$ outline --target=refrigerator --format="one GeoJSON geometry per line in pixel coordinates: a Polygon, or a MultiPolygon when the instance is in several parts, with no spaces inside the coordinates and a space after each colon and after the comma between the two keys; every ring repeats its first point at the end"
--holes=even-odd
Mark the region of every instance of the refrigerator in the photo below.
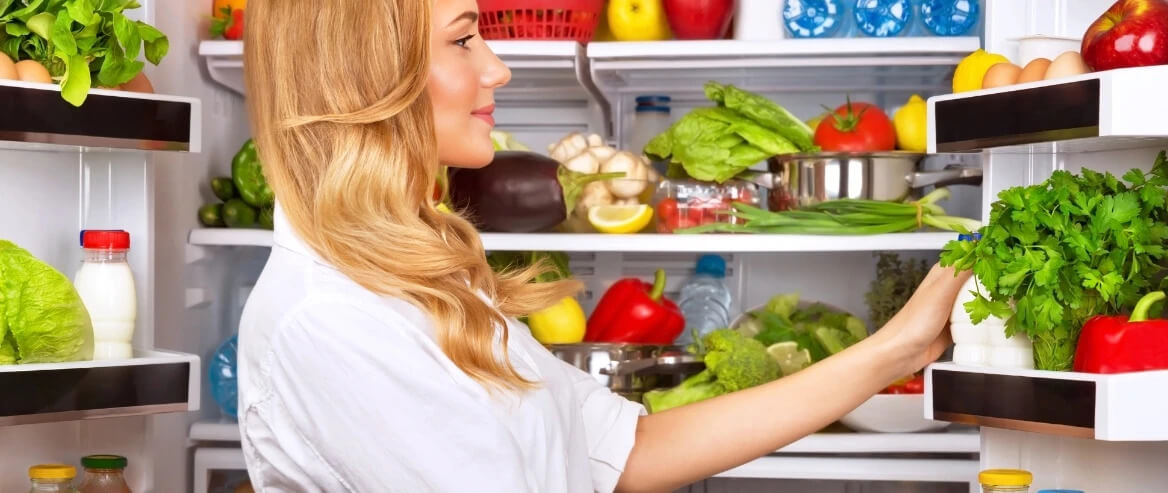
{"type": "MultiPolygon", "coordinates": [[[[0,201],[10,213],[0,216],[0,238],[15,242],[70,277],[81,262],[80,229],[125,229],[132,235],[130,262],[138,288],[135,358],[121,361],[0,366],[0,389],[22,388],[27,395],[5,395],[0,414],[0,492],[25,490],[29,465],[58,462],[76,465],[84,454],[111,453],[128,457],[127,477],[134,492],[230,491],[245,478],[237,425],[216,406],[209,389],[207,363],[221,344],[235,333],[246,298],[266,260],[273,239],[268,231],[201,227],[196,210],[215,199],[207,183],[214,176],[230,176],[230,160],[249,135],[243,80],[243,42],[209,39],[210,1],[143,0],[128,16],[150,23],[170,37],[170,53],[159,66],[146,66],[157,96],[94,89],[84,106],[73,111],[44,97],[57,97],[54,86],[0,81],[1,99],[24,102],[0,117],[0,201]],[[31,118],[45,107],[60,111],[61,118],[31,118]]],[[[631,145],[638,95],[670,95],[672,119],[707,103],[701,84],[713,79],[763,94],[805,119],[848,98],[876,103],[890,113],[915,93],[930,99],[928,169],[957,163],[982,167],[981,187],[956,187],[945,209],[953,215],[985,218],[999,190],[1041,182],[1056,170],[1148,168],[1168,140],[1168,100],[1158,96],[1168,79],[1168,67],[1124,69],[1026,85],[1031,102],[1014,87],[950,96],[954,66],[979,47],[1023,64],[1037,35],[1074,48],[1088,25],[1114,2],[1107,0],[982,0],[981,28],[977,36],[632,42],[494,41],[487,43],[513,71],[512,83],[497,92],[497,126],[539,152],[569,132],[597,133],[619,148],[631,145]],[[1027,132],[1006,133],[1010,125],[971,126],[970,121],[1015,121],[1018,107],[994,102],[998,96],[1025,103],[1072,98],[1082,122],[1036,117],[1027,132]]],[[[1163,372],[1111,377],[979,369],[940,363],[929,367],[922,415],[955,423],[944,431],[910,434],[822,433],[683,490],[693,492],[797,491],[815,493],[978,492],[977,472],[987,468],[1023,468],[1034,473],[1034,488],[1072,488],[1093,492],[1155,491],[1167,483],[1168,431],[1163,372]]],[[[933,260],[954,233],[919,232],[843,238],[818,236],[523,234],[483,233],[484,246],[490,251],[562,251],[569,254],[573,275],[588,287],[579,300],[588,312],[611,282],[629,276],[649,277],[663,267],[672,279],[666,293],[673,296],[701,253],[723,255],[736,313],[763,304],[774,294],[794,291],[860,315],[868,313],[863,296],[875,274],[875,251],[933,260]]],[[[783,2],[774,0],[775,23],[783,2]]]]}

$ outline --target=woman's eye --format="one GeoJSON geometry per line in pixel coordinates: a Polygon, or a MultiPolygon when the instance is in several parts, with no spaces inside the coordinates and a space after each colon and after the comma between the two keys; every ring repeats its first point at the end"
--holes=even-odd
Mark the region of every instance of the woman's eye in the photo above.
{"type": "Polygon", "coordinates": [[[475,37],[475,35],[469,35],[455,41],[454,44],[460,47],[466,48],[469,41],[475,37]]]}

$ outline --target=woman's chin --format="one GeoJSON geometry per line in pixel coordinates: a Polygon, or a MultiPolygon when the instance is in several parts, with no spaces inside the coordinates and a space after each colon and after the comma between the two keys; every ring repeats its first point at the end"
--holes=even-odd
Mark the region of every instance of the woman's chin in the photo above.
{"type": "Polygon", "coordinates": [[[488,143],[484,148],[478,149],[465,149],[456,156],[449,156],[441,160],[443,164],[450,167],[461,168],[476,169],[485,167],[493,161],[495,152],[493,145],[488,143]]]}

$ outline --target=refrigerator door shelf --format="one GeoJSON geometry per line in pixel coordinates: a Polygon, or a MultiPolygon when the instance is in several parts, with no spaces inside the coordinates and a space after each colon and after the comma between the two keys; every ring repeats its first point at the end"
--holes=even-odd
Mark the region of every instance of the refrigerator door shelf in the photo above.
{"type": "Polygon", "coordinates": [[[1168,414],[1168,396],[1161,391],[1168,383],[1168,370],[1109,375],[965,366],[951,363],[936,363],[926,369],[925,418],[989,427],[1108,441],[1168,441],[1168,422],[1162,418],[1168,414]]]}
{"type": "Polygon", "coordinates": [[[58,85],[7,80],[0,80],[0,149],[74,151],[79,147],[87,151],[113,150],[172,151],[199,152],[201,145],[201,106],[199,99],[93,88],[81,106],[76,107],[62,99],[58,85]]]}
{"type": "Polygon", "coordinates": [[[1031,152],[1031,144],[1045,144],[1052,149],[1043,152],[1078,152],[1122,149],[1155,145],[1152,141],[1168,139],[1162,117],[1168,110],[1168,99],[1162,97],[1164,80],[1168,79],[1168,65],[1111,70],[1075,76],[929,98],[928,153],[972,152],[995,148],[1000,151],[1031,152]]]}
{"type": "Polygon", "coordinates": [[[10,397],[0,401],[0,426],[111,417],[193,411],[198,411],[202,375],[199,356],[189,354],[161,351],[136,351],[133,359],[0,366],[0,385],[10,397]]]}

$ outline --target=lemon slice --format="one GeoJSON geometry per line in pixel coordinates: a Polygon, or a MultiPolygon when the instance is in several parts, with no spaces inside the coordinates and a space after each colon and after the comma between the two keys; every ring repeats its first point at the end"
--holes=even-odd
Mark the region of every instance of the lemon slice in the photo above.
{"type": "Polygon", "coordinates": [[[599,206],[591,208],[588,213],[588,219],[591,225],[597,230],[604,233],[619,234],[637,233],[646,227],[652,219],[653,211],[650,206],[642,204],[630,206],[599,206]]]}
{"type": "Polygon", "coordinates": [[[771,345],[767,349],[768,353],[779,365],[783,375],[786,376],[793,374],[808,366],[811,362],[810,352],[806,349],[799,350],[797,342],[791,341],[786,341],[771,345]]]}

